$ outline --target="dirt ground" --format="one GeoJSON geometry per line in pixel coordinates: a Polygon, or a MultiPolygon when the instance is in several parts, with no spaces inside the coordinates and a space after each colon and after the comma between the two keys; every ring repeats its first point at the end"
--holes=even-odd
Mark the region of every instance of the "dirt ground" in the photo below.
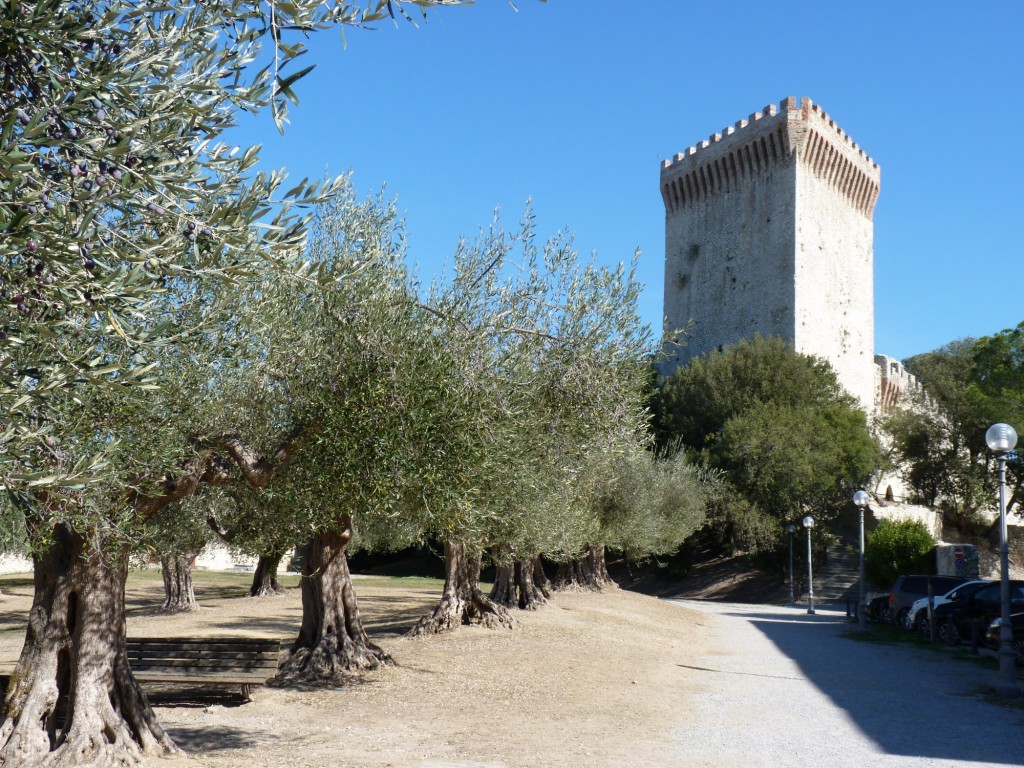
{"type": "MultiPolygon", "coordinates": [[[[226,768],[338,766],[366,768],[517,767],[613,766],[631,768],[674,765],[672,743],[686,727],[705,684],[686,665],[696,656],[713,652],[710,631],[699,614],[654,598],[615,588],[599,593],[560,593],[538,612],[517,612],[522,627],[510,632],[465,627],[448,635],[410,640],[402,635],[441,593],[437,580],[356,577],[361,610],[373,638],[395,657],[396,665],[366,674],[360,682],[329,690],[259,689],[253,703],[243,703],[235,692],[179,687],[147,688],[163,724],[189,756],[147,761],[154,768],[226,768]]],[[[165,616],[157,613],[162,588],[157,574],[129,580],[129,636],[247,635],[291,639],[299,625],[300,609],[298,589],[274,598],[245,598],[246,575],[198,574],[196,591],[203,608],[196,613],[165,616]]],[[[9,671],[17,659],[31,595],[31,582],[6,579],[0,585],[0,671],[9,671]]]]}

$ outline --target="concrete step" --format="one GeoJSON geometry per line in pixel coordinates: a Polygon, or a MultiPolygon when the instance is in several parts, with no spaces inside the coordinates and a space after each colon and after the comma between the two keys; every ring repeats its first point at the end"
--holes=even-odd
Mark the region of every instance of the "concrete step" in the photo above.
{"type": "Polygon", "coordinates": [[[815,576],[814,592],[816,600],[822,602],[844,602],[846,597],[858,594],[859,586],[859,552],[842,539],[827,548],[827,564],[815,576]]]}

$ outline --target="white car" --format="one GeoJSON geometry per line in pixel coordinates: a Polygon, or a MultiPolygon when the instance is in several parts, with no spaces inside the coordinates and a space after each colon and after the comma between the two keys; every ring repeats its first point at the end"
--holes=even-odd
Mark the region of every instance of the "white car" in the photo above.
{"type": "MultiPolygon", "coordinates": [[[[909,629],[919,629],[923,634],[929,631],[928,623],[929,619],[928,606],[929,598],[925,597],[917,600],[911,605],[906,618],[905,627],[909,629]]],[[[983,585],[991,582],[984,580],[972,580],[959,585],[941,595],[932,596],[932,610],[937,606],[957,599],[965,594],[970,594],[983,585]]]]}

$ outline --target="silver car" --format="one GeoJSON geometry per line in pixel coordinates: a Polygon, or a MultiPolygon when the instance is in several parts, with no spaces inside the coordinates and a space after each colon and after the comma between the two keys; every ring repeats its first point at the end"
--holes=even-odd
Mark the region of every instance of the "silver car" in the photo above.
{"type": "MultiPolygon", "coordinates": [[[[917,600],[911,605],[905,620],[905,629],[916,629],[925,634],[929,632],[929,598],[925,597],[917,600]]],[[[959,585],[943,594],[932,597],[932,609],[937,606],[973,593],[983,585],[993,583],[986,580],[972,580],[959,585]]]]}

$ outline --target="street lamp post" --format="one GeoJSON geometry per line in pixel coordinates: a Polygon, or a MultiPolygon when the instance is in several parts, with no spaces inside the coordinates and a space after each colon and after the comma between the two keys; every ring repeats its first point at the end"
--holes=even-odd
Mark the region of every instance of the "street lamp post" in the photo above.
{"type": "Polygon", "coordinates": [[[1007,454],[1013,450],[1017,441],[1017,433],[1009,424],[997,423],[988,428],[985,437],[988,447],[995,454],[998,472],[1001,585],[1001,617],[999,657],[999,682],[997,686],[997,695],[1020,697],[1021,689],[1017,682],[1014,668],[1016,655],[1012,647],[1013,635],[1010,614],[1010,599],[1008,561],[1008,547],[1005,494],[1005,474],[1007,454]]]}
{"type": "Polygon", "coordinates": [[[859,490],[854,493],[853,501],[859,510],[859,531],[860,535],[859,546],[859,587],[858,622],[861,629],[866,628],[866,620],[865,601],[866,593],[865,570],[865,537],[864,518],[865,510],[870,501],[869,494],[863,490],[859,490]]]}
{"type": "Polygon", "coordinates": [[[789,601],[791,605],[795,604],[794,583],[794,573],[793,540],[794,534],[796,530],[796,526],[791,523],[787,525],[786,530],[789,536],[789,601]]]}
{"type": "Polygon", "coordinates": [[[813,583],[812,548],[811,531],[815,522],[813,518],[809,515],[804,517],[802,521],[804,526],[807,530],[808,552],[808,605],[807,614],[815,614],[814,606],[813,583]]]}

